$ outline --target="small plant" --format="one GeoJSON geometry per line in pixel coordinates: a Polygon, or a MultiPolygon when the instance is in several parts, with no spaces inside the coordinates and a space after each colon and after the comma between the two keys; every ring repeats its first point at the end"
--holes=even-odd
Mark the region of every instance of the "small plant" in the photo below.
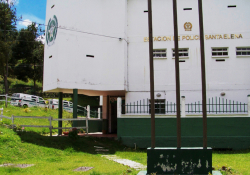
{"type": "Polygon", "coordinates": [[[78,132],[81,133],[86,133],[85,130],[81,129],[79,129],[78,132]]]}
{"type": "Polygon", "coordinates": [[[71,132],[70,130],[69,133],[69,138],[75,140],[79,138],[78,132],[77,128],[72,128],[71,132]]]}
{"type": "Polygon", "coordinates": [[[26,113],[30,112],[32,111],[28,108],[25,108],[24,111],[26,113]]]}
{"type": "MultiPolygon", "coordinates": [[[[13,130],[16,131],[21,131],[22,129],[22,128],[18,123],[14,128],[13,130]]],[[[23,128],[24,128],[24,127],[23,126],[23,128]]]]}

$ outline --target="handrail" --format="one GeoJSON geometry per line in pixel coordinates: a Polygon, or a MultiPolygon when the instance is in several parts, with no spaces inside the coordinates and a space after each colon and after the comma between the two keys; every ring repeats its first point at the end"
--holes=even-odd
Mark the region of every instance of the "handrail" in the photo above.
{"type": "Polygon", "coordinates": [[[18,118],[35,118],[44,119],[48,119],[50,125],[19,125],[22,127],[48,127],[50,130],[50,136],[52,136],[52,129],[71,129],[75,128],[80,129],[86,129],[88,135],[88,120],[102,120],[100,119],[91,119],[87,117],[85,118],[75,118],[59,119],[53,119],[53,117],[48,117],[32,116],[16,116],[12,115],[11,117],[8,117],[1,115],[0,116],[2,122],[2,118],[6,118],[7,119],[12,120],[12,128],[13,130],[16,125],[14,123],[15,120],[13,119],[18,118]],[[52,121],[84,121],[82,120],[86,120],[86,126],[70,127],[53,127],[52,125],[52,121]]]}

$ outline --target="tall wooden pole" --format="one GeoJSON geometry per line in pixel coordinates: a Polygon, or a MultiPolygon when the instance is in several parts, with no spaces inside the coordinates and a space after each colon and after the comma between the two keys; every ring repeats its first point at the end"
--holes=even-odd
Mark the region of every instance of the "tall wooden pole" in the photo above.
{"type": "Polygon", "coordinates": [[[181,126],[180,109],[180,87],[179,64],[179,59],[178,42],[178,29],[177,12],[177,7],[176,0],[173,0],[173,13],[174,31],[174,35],[175,53],[175,66],[176,84],[176,96],[177,114],[177,148],[181,148],[181,126]]]}
{"type": "Polygon", "coordinates": [[[152,21],[152,5],[151,0],[148,0],[148,20],[149,38],[149,56],[150,74],[150,87],[151,105],[151,148],[155,148],[155,109],[154,92],[154,69],[153,62],[153,38],[152,21]]]}
{"type": "Polygon", "coordinates": [[[207,148],[207,118],[206,101],[206,83],[205,66],[205,59],[204,42],[204,37],[203,20],[202,4],[202,0],[198,0],[199,18],[200,36],[200,44],[201,62],[201,66],[202,90],[202,102],[203,120],[203,148],[207,148]]]}

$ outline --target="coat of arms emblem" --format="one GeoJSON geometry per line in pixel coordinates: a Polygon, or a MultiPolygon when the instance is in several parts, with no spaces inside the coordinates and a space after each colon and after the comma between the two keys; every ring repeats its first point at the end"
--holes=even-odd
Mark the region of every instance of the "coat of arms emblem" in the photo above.
{"type": "Polygon", "coordinates": [[[190,22],[186,22],[185,24],[184,22],[184,27],[185,31],[191,31],[192,29],[192,24],[190,22]]]}
{"type": "Polygon", "coordinates": [[[54,44],[56,38],[58,25],[57,17],[54,15],[52,19],[50,19],[47,26],[46,37],[46,42],[48,46],[50,46],[54,44]]]}

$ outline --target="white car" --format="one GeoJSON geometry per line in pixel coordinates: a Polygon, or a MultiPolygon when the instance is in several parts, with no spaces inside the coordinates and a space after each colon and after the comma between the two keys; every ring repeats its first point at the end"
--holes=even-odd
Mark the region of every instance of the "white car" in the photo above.
{"type": "Polygon", "coordinates": [[[10,104],[14,106],[16,106],[31,107],[36,106],[46,108],[47,106],[43,98],[38,96],[26,94],[20,93],[15,93],[13,94],[12,95],[10,104]]]}
{"type": "MultiPolygon", "coordinates": [[[[63,100],[63,109],[71,113],[73,113],[73,103],[65,100],[63,100]]],[[[49,103],[49,108],[52,109],[58,109],[59,105],[58,107],[59,103],[59,100],[57,99],[48,99],[49,103]]]]}

